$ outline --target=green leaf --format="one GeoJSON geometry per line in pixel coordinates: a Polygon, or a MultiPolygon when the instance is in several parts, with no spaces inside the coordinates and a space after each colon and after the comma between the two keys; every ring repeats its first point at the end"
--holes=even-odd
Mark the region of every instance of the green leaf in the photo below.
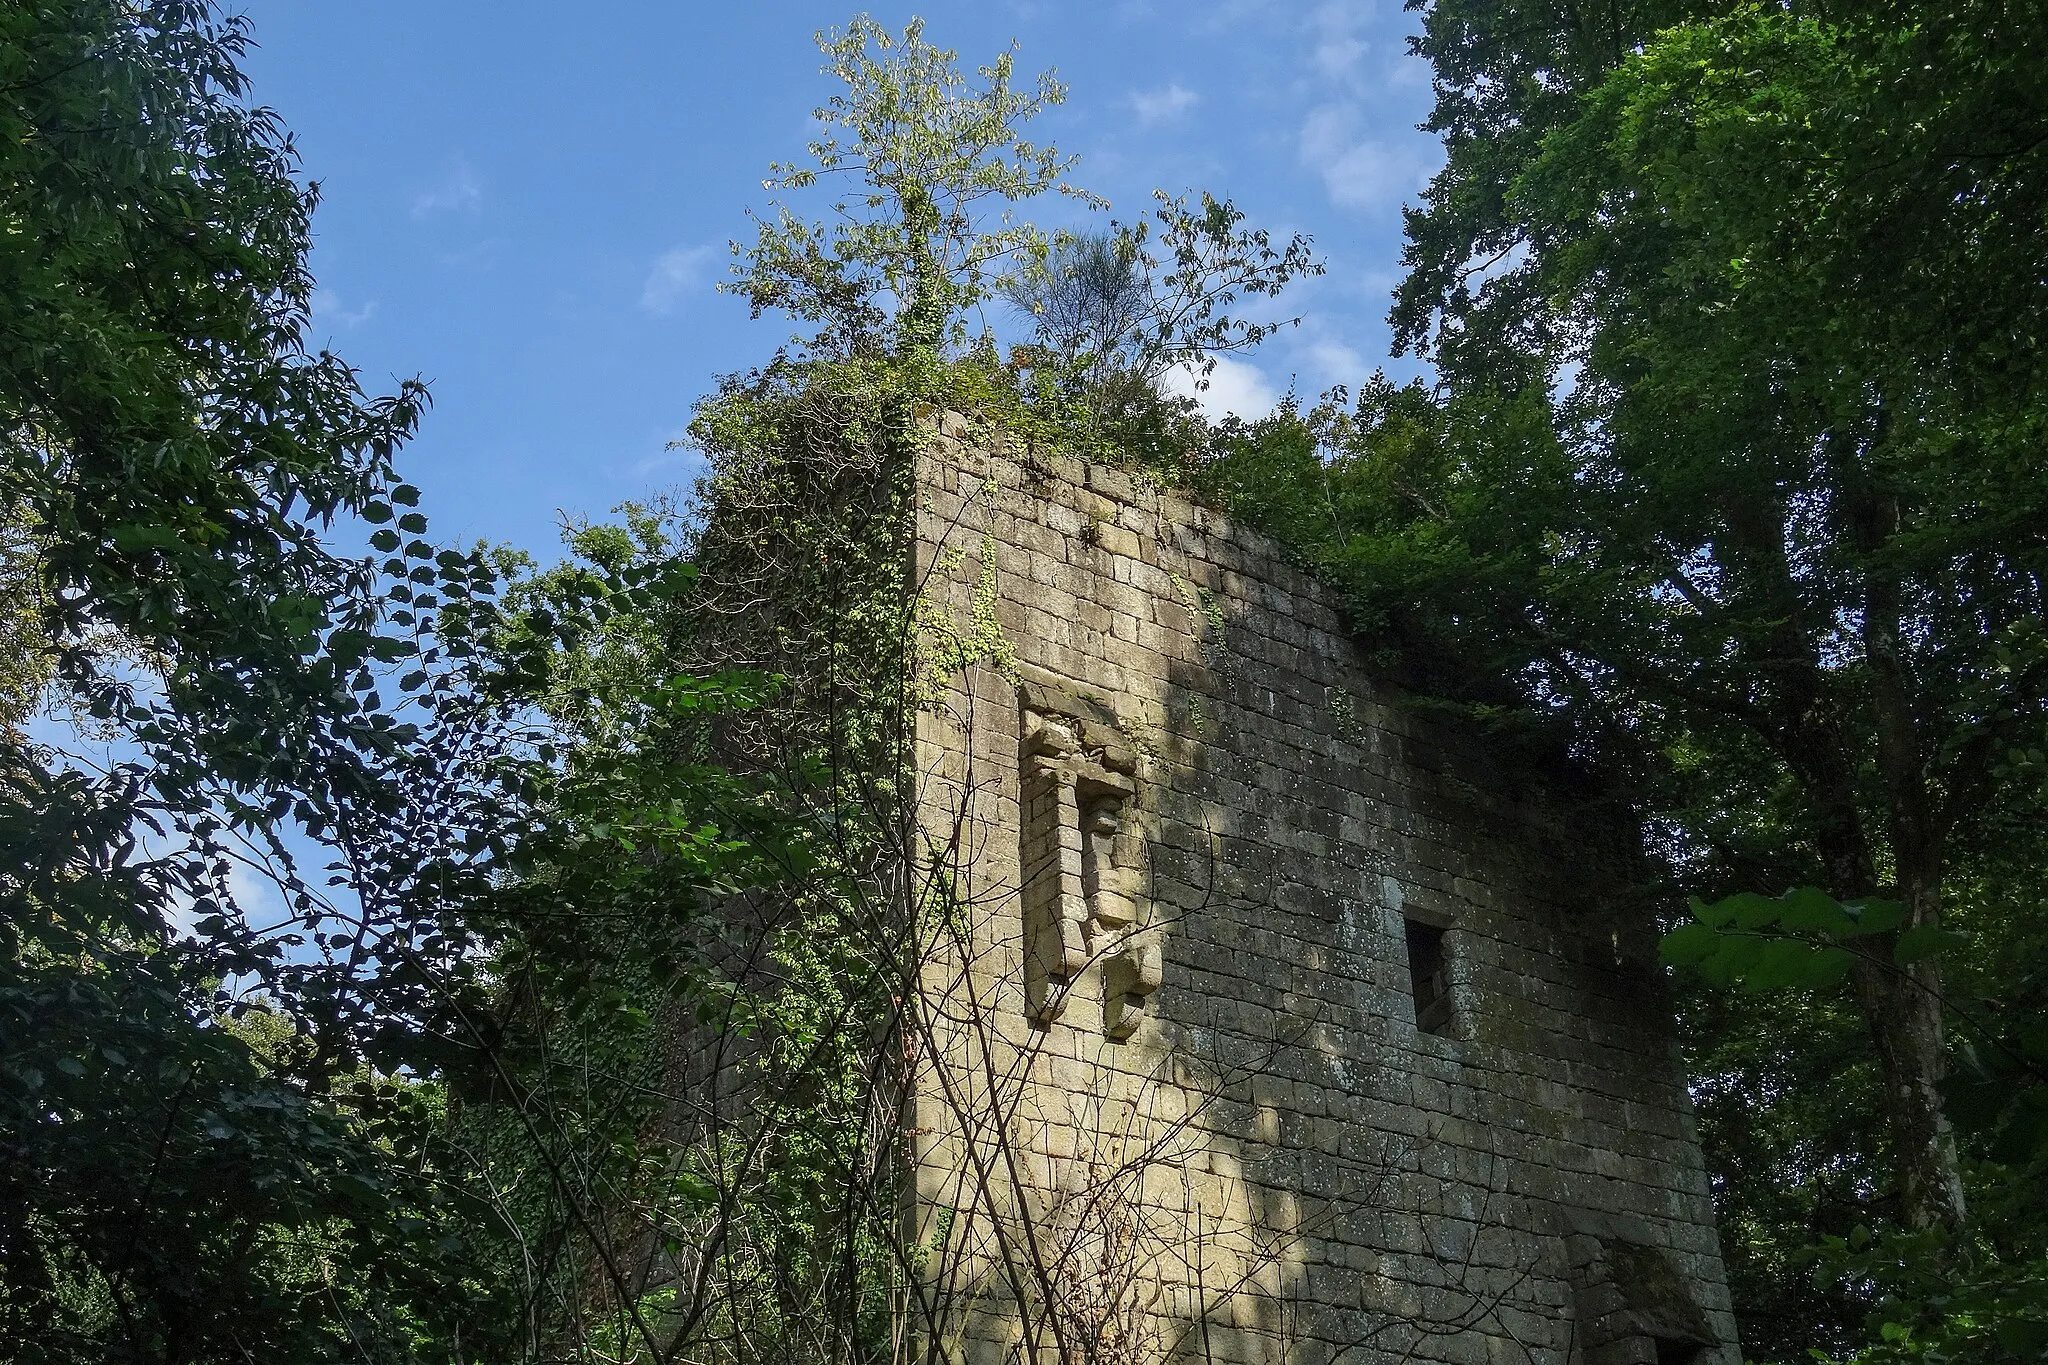
{"type": "Polygon", "coordinates": [[[1778,922],[1785,908],[1784,900],[1751,893],[1742,893],[1728,898],[1722,903],[1731,908],[1736,927],[1748,930],[1760,929],[1778,922]]]}
{"type": "Polygon", "coordinates": [[[124,525],[113,528],[112,538],[117,549],[130,553],[148,549],[177,550],[186,546],[174,527],[163,525],[124,525]]]}
{"type": "Polygon", "coordinates": [[[1728,924],[1733,918],[1732,911],[1725,909],[1723,902],[1707,903],[1696,896],[1688,897],[1688,909],[1697,922],[1714,927],[1718,927],[1728,924]]]}
{"type": "Polygon", "coordinates": [[[1838,983],[1847,975],[1852,964],[1851,955],[1843,949],[1812,944],[1789,938],[1763,940],[1742,982],[1746,989],[1759,992],[1788,989],[1814,989],[1838,983]]]}
{"type": "Polygon", "coordinates": [[[1677,926],[1662,937],[1660,948],[1661,957],[1667,964],[1689,966],[1696,965],[1718,950],[1723,937],[1712,924],[1695,921],[1677,926]]]}
{"type": "Polygon", "coordinates": [[[1845,936],[1854,937],[1888,932],[1899,927],[1906,920],[1906,907],[1900,902],[1875,898],[1848,903],[1845,907],[1855,920],[1855,927],[1845,932],[1845,936]]]}
{"type": "Polygon", "coordinates": [[[1743,982],[1762,954],[1762,941],[1751,934],[1722,934],[1714,951],[1700,961],[1699,970],[1706,980],[1718,986],[1734,986],[1743,982]]]}
{"type": "Polygon", "coordinates": [[[1894,961],[1901,966],[1909,965],[1966,946],[1969,940],[1966,934],[1938,925],[1927,924],[1909,927],[1901,933],[1894,946],[1894,961]]]}
{"type": "Polygon", "coordinates": [[[1839,935],[1854,929],[1855,921],[1847,908],[1838,900],[1815,888],[1805,887],[1789,891],[1781,898],[1783,907],[1780,922],[1786,930],[1817,932],[1839,935]]]}
{"type": "Polygon", "coordinates": [[[2039,1360],[2048,1348],[2048,1321],[2013,1317],[1998,1320],[1994,1330],[2001,1347],[2018,1359],[2039,1360]]]}
{"type": "Polygon", "coordinates": [[[2048,1061],[2048,1019],[2029,1019],[2021,1022],[2014,1030],[2015,1037],[2022,1053],[2028,1060],[2036,1062],[2048,1061]]]}

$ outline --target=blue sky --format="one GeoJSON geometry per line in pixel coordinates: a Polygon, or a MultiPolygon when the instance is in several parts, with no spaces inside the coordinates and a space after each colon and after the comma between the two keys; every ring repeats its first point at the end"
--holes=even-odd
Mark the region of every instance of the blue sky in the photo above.
{"type": "MultiPolygon", "coordinates": [[[[552,559],[558,512],[598,516],[620,501],[689,483],[695,460],[668,447],[716,376],[764,359],[788,331],[712,289],[724,272],[726,239],[745,235],[769,162],[800,157],[812,110],[833,91],[810,35],[845,22],[855,9],[817,3],[683,4],[620,0],[597,4],[246,0],[259,47],[249,64],[257,98],[283,115],[324,198],[316,220],[317,338],[357,365],[373,389],[414,374],[429,380],[436,403],[405,462],[441,538],[506,540],[552,559]]],[[[1398,269],[1401,207],[1441,159],[1434,140],[1414,129],[1429,109],[1428,68],[1404,53],[1413,18],[1387,0],[1202,0],[1172,5],[1126,0],[872,6],[875,17],[898,28],[914,12],[927,17],[927,36],[974,66],[1017,41],[1020,72],[1056,67],[1071,94],[1038,131],[1083,158],[1073,180],[1110,198],[1117,217],[1139,213],[1154,187],[1228,195],[1274,234],[1311,233],[1331,270],[1286,298],[1304,324],[1219,376],[1211,401],[1255,413],[1292,384],[1303,394],[1415,363],[1389,360],[1385,312],[1398,269]]]]}

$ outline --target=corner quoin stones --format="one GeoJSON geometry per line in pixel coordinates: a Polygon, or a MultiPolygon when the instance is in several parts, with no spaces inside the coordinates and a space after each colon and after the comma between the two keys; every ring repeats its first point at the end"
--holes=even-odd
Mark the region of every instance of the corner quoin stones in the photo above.
{"type": "MultiPolygon", "coordinates": [[[[918,471],[914,589],[926,625],[993,617],[1001,644],[941,679],[917,722],[920,822],[954,843],[970,941],[927,971],[946,1018],[971,1020],[1002,1054],[970,1064],[1023,1088],[1007,1104],[1031,1197],[1007,1215],[1056,1221],[1108,1152],[1145,1155],[1123,1241],[1128,1358],[1290,1362],[1430,1360],[1547,1365],[1739,1365],[1734,1319],[1651,924],[1612,903],[1629,855],[1625,840],[1563,823],[1557,806],[1460,728],[1406,709],[1371,672],[1330,597],[1258,534],[1115,469],[971,439],[965,421],[948,412],[918,471]]],[[[912,1103],[922,1210],[962,1206],[967,1089],[934,1085],[929,1069],[912,1103]]],[[[980,1306],[949,1354],[970,1362],[1026,1361],[1015,1310],[990,1274],[962,1290],[980,1306]]],[[[962,1024],[930,1065],[970,1065],[962,1024]]]]}

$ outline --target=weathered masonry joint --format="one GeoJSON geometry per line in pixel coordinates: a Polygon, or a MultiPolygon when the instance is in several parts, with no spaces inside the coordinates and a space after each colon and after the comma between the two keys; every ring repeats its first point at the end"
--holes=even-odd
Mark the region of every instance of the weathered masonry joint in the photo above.
{"type": "Polygon", "coordinates": [[[921,969],[934,1029],[910,1098],[915,1184],[906,1214],[926,1301],[947,1306],[932,1352],[961,1365],[1165,1364],[1739,1365],[1722,1261],[1651,926],[1620,899],[1634,853],[1621,833],[1584,824],[1543,776],[1508,767],[1475,735],[1409,707],[1378,678],[1327,595],[1255,534],[1118,471],[1041,454],[973,449],[950,419],[919,471],[915,588],[924,619],[999,625],[1004,646],[958,672],[917,720],[918,821],[943,868],[942,950],[921,969]]]}

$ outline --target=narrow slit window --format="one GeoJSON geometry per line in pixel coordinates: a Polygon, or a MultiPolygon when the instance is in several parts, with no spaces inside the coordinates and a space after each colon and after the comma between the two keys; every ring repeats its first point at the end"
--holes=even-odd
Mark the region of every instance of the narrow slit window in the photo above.
{"type": "Polygon", "coordinates": [[[1404,922],[1416,1024],[1419,1031],[1435,1034],[1448,1034],[1452,1014],[1452,1001],[1447,973],[1446,932],[1444,928],[1411,919],[1404,922]]]}

